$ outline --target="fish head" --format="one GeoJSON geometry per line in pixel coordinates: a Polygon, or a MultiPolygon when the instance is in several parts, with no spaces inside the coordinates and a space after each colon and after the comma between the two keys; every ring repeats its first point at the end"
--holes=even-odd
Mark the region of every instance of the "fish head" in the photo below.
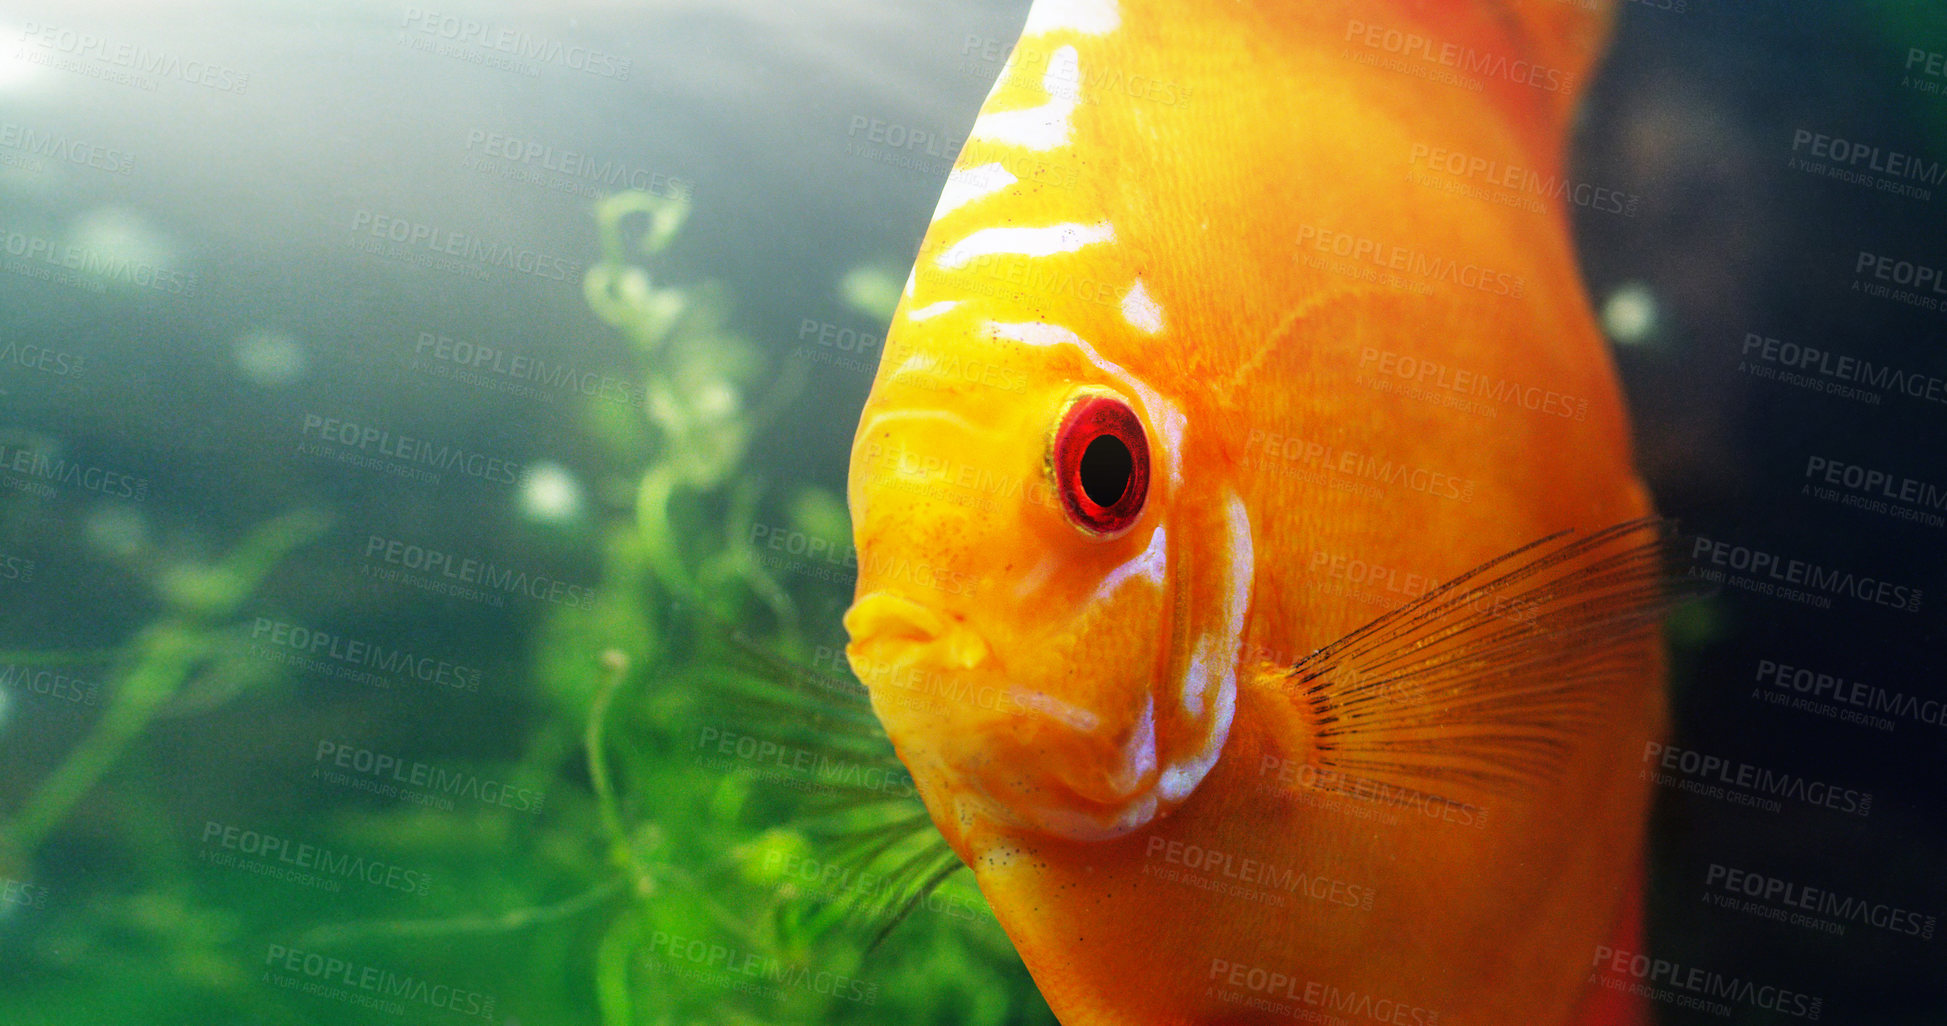
{"type": "Polygon", "coordinates": [[[941,831],[964,857],[979,824],[1075,840],[1104,840],[1135,830],[1181,803],[1214,763],[1229,729],[1249,564],[1248,528],[1238,506],[1191,501],[1184,488],[1187,435],[1184,415],[1167,394],[1101,357],[1090,342],[1067,328],[1035,320],[1001,321],[971,304],[918,319],[902,306],[853,448],[849,487],[859,565],[856,601],[845,616],[849,659],[941,831]]]}

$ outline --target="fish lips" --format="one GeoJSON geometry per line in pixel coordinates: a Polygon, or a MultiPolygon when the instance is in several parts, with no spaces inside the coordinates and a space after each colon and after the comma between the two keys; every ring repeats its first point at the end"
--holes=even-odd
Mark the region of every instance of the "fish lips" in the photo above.
{"type": "Polygon", "coordinates": [[[1158,814],[1154,709],[1146,707],[1135,724],[1110,735],[1100,715],[1047,694],[1011,683],[987,642],[961,618],[892,592],[876,591],[860,598],[844,617],[851,639],[846,652],[856,674],[867,685],[879,718],[926,795],[950,796],[957,810],[971,809],[998,825],[1074,840],[1106,840],[1140,828],[1158,814]]]}
{"type": "Polygon", "coordinates": [[[930,664],[945,668],[972,669],[986,662],[990,652],[984,640],[961,620],[891,591],[875,591],[857,600],[844,616],[844,625],[852,639],[846,651],[856,673],[869,684],[869,676],[882,676],[889,670],[930,664]]]}

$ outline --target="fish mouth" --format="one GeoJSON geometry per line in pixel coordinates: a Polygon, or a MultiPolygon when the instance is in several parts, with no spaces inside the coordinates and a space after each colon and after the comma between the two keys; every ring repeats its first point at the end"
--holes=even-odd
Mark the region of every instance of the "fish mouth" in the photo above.
{"type": "Polygon", "coordinates": [[[979,634],[956,617],[893,592],[875,591],[857,600],[842,619],[851,641],[846,652],[863,680],[869,671],[900,668],[924,661],[943,668],[972,669],[985,663],[991,651],[979,634]]]}
{"type": "Polygon", "coordinates": [[[937,822],[955,823],[968,814],[1012,829],[1076,841],[1104,841],[1136,829],[1156,815],[1153,715],[1146,715],[1122,748],[1104,741],[1105,726],[1094,712],[1006,680],[1005,668],[980,635],[956,614],[889,591],[873,591],[858,599],[843,618],[851,639],[846,651],[855,673],[868,687],[874,709],[915,779],[932,783],[936,796],[952,796],[949,815],[929,803],[937,822]]]}

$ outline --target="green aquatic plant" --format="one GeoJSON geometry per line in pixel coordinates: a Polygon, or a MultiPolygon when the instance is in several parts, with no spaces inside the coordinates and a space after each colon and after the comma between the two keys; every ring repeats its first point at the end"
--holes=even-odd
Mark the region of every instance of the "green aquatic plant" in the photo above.
{"type": "MultiPolygon", "coordinates": [[[[144,584],[155,615],[122,642],[100,653],[46,650],[0,651],[0,664],[83,672],[99,668],[98,713],[14,808],[0,812],[0,877],[39,887],[38,913],[52,922],[11,934],[0,928],[0,1021],[30,1026],[90,1020],[189,1021],[199,999],[238,1009],[263,1005],[243,985],[244,975],[223,948],[238,936],[238,914],[195,902],[182,869],[188,856],[175,841],[178,830],[152,796],[163,782],[154,771],[157,727],[172,720],[208,713],[261,686],[268,676],[240,645],[242,618],[294,556],[326,534],[331,518],[302,508],[260,524],[214,560],[184,559],[130,546],[112,549],[125,571],[144,584]],[[98,863],[94,879],[76,872],[76,857],[98,863]]],[[[7,738],[3,764],[11,777],[23,769],[17,738],[7,738]]]]}
{"type": "Polygon", "coordinates": [[[211,564],[180,563],[156,574],[154,584],[164,608],[163,614],[115,652],[102,655],[54,652],[0,652],[0,662],[17,666],[110,664],[107,710],[50,775],[41,781],[23,807],[0,821],[0,860],[26,861],[169,703],[181,697],[193,674],[230,650],[232,624],[244,605],[285,558],[323,535],[329,521],[313,511],[298,511],[259,526],[221,559],[211,564]]]}
{"type": "MultiPolygon", "coordinates": [[[[0,874],[54,886],[47,909],[0,919],[0,1023],[45,1026],[83,1021],[248,1022],[262,1026],[373,1021],[371,995],[291,970],[308,958],[332,960],[400,985],[395,1016],[438,1024],[477,1021],[655,1026],[676,1023],[998,1023],[1053,1021],[978,893],[940,843],[837,647],[849,576],[768,558],[753,539],[789,531],[834,552],[850,551],[846,507],[833,487],[763,464],[759,444],[799,395],[806,364],[773,357],[736,328],[730,293],[716,283],[681,283],[669,269],[690,209],[686,201],[631,191],[595,208],[601,254],[582,283],[590,312],[619,338],[631,391],[586,399],[572,414],[606,470],[588,486],[573,528],[524,528],[594,565],[593,601],[552,605],[518,622],[497,706],[438,704],[430,715],[493,717],[494,736],[441,766],[533,791],[531,806],[393,801],[291,778],[314,773],[306,746],[337,737],[347,722],[397,714],[369,692],[329,691],[306,671],[253,650],[252,632],[268,619],[324,622],[335,568],[292,557],[326,532],[326,517],[302,512],[269,521],[213,560],[164,555],[162,542],[115,556],[147,585],[154,613],[106,652],[0,652],[13,665],[103,666],[102,708],[28,785],[0,804],[0,874]],[[411,894],[356,883],[329,892],[224,864],[210,834],[238,827],[408,870],[429,885],[411,894]],[[465,994],[468,1010],[415,1004],[415,993],[465,994]]],[[[876,312],[896,300],[895,279],[882,269],[850,275],[837,298],[876,312]]],[[[436,720],[413,720],[429,739],[455,734],[436,720]]]]}
{"type": "Polygon", "coordinates": [[[876,322],[890,322],[900,297],[902,282],[898,270],[887,264],[861,266],[850,271],[840,281],[839,292],[848,307],[876,322]]]}
{"type": "MultiPolygon", "coordinates": [[[[850,536],[842,501],[831,490],[801,481],[771,489],[749,462],[751,440],[780,415],[801,383],[802,364],[772,370],[756,347],[730,330],[721,289],[665,285],[652,272],[687,220],[685,200],[626,192],[597,207],[602,254],[584,282],[589,308],[631,342],[644,389],[632,424],[613,407],[589,411],[615,465],[629,469],[602,492],[630,498],[606,531],[600,601],[592,610],[558,610],[542,633],[537,668],[546,691],[564,705],[562,722],[582,722],[589,780],[609,865],[627,881],[625,902],[611,910],[593,959],[598,1010],[607,1026],[649,1022],[998,1022],[1017,1019],[1040,1004],[978,895],[964,879],[941,884],[958,862],[943,849],[843,661],[808,639],[835,637],[830,619],[848,582],[784,578],[762,559],[752,531],[790,530],[840,552],[850,536]],[[868,954],[876,933],[920,906],[943,914],[914,917],[899,944],[868,954]]],[[[842,282],[844,299],[876,309],[897,300],[896,278],[861,270],[842,282]]]]}

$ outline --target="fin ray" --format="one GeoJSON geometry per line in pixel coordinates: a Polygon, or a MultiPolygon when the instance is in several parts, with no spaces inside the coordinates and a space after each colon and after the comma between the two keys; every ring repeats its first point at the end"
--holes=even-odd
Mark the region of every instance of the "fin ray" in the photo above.
{"type": "MultiPolygon", "coordinates": [[[[716,672],[704,676],[711,719],[751,734],[784,743],[823,760],[891,772],[905,773],[861,685],[848,674],[822,673],[801,664],[700,610],[691,610],[691,631],[711,646],[716,672]]],[[[889,791],[846,781],[826,780],[814,770],[806,779],[821,786],[815,798],[798,803],[793,816],[819,849],[822,861],[842,870],[841,880],[874,883],[837,894],[841,918],[866,941],[863,951],[870,952],[963,863],[935,828],[921,801],[909,791],[889,791]]]]}
{"type": "Polygon", "coordinates": [[[1667,610],[1699,589],[1672,569],[1677,540],[1672,523],[1653,517],[1627,521],[1579,537],[1571,530],[1548,535],[1478,565],[1311,654],[1283,673],[1285,690],[1304,707],[1313,726],[1314,763],[1335,773],[1424,794],[1429,787],[1500,795],[1532,785],[1559,769],[1571,749],[1572,736],[1592,726],[1609,700],[1629,684],[1639,663],[1631,648],[1647,639],[1667,610]]]}

